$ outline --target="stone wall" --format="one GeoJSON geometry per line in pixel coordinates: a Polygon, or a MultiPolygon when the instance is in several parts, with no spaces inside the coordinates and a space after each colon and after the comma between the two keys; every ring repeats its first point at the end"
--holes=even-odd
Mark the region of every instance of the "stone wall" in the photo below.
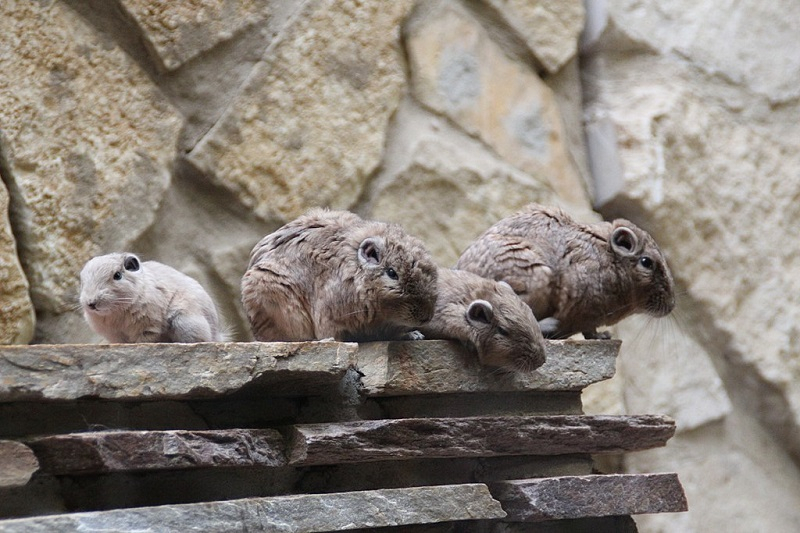
{"type": "Polygon", "coordinates": [[[239,305],[239,283],[250,249],[260,237],[314,205],[325,205],[400,223],[426,241],[441,265],[451,265],[465,245],[491,223],[531,201],[560,204],[581,219],[624,215],[650,230],[666,250],[682,292],[674,319],[625,322],[616,333],[625,340],[618,377],[595,394],[599,411],[664,412],[678,419],[678,434],[666,449],[629,456],[623,466],[630,471],[676,470],[686,486],[691,512],[642,519],[643,530],[658,531],[789,529],[800,521],[800,391],[796,294],[800,246],[791,242],[799,218],[800,58],[796,51],[800,9],[789,0],[764,5],[758,2],[597,2],[530,0],[345,1],[341,0],[198,0],[156,3],[143,0],[10,0],[0,4],[0,186],[0,343],[97,343],[76,308],[79,270],[91,256],[125,249],[173,266],[197,278],[211,291],[236,341],[250,339],[239,305]],[[586,23],[580,56],[578,39],[586,23]]]}

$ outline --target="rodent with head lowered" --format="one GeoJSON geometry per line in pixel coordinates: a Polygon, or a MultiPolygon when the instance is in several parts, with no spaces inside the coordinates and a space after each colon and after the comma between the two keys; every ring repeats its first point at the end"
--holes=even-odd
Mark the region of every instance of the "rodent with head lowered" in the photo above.
{"type": "Polygon", "coordinates": [[[484,278],[470,272],[441,268],[438,275],[438,297],[434,317],[418,330],[428,339],[448,339],[460,341],[471,351],[476,353],[481,364],[510,370],[531,371],[545,363],[544,339],[532,311],[514,292],[508,284],[484,278]]]}
{"type": "Polygon", "coordinates": [[[587,338],[607,338],[607,334],[597,333],[597,327],[614,324],[633,313],[645,313],[657,317],[668,315],[675,306],[673,278],[663,255],[649,234],[626,219],[590,224],[578,223],[559,208],[530,204],[521,211],[494,224],[464,251],[455,267],[494,279],[506,281],[533,311],[546,338],[565,338],[580,331],[587,338]]]}
{"type": "Polygon", "coordinates": [[[81,287],[80,302],[86,320],[94,331],[113,343],[177,342],[186,343],[223,341],[217,311],[212,299],[196,280],[168,266],[155,261],[141,262],[136,255],[129,253],[113,253],[93,258],[88,261],[81,271],[81,287]]]}
{"type": "Polygon", "coordinates": [[[327,339],[358,342],[402,338],[433,317],[437,288],[437,268],[422,242],[404,232],[398,225],[362,219],[351,212],[314,209],[263,238],[252,250],[248,268],[242,279],[242,302],[256,341],[297,341],[327,339]]]}

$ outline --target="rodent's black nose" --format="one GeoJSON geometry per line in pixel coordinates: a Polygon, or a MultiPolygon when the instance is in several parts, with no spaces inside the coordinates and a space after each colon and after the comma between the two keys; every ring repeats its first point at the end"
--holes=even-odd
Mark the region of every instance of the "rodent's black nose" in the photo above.
{"type": "Polygon", "coordinates": [[[87,304],[90,309],[95,310],[97,309],[97,305],[96,302],[90,302],[87,304]]]}

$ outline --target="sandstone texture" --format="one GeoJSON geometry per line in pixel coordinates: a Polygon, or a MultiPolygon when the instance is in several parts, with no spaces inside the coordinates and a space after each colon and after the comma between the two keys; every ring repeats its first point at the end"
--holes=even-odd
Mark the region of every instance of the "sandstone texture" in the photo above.
{"type": "Polygon", "coordinates": [[[800,458],[800,388],[798,380],[797,324],[800,308],[791,296],[798,291],[798,245],[790,240],[773,247],[763,235],[789,236],[800,222],[796,199],[800,193],[797,145],[800,140],[798,93],[800,62],[794,52],[800,9],[794,2],[780,2],[767,9],[756,1],[744,1],[721,11],[716,3],[616,1],[589,9],[584,47],[587,137],[596,185],[596,203],[606,216],[626,216],[648,228],[667,255],[682,291],[675,317],[664,325],[633,322],[620,328],[626,339],[638,335],[643,340],[622,348],[619,375],[628,412],[653,409],[676,416],[678,431],[674,444],[708,450],[717,445],[713,461],[704,467],[677,450],[673,461],[658,452],[631,459],[637,469],[648,471],[680,464],[698,474],[687,485],[688,499],[715,513],[695,512],[695,504],[685,517],[641,519],[662,531],[693,531],[739,529],[791,529],[799,517],[784,498],[797,498],[798,467],[785,465],[786,456],[800,458]],[[740,472],[719,491],[704,490],[727,468],[740,472]],[[759,511],[765,504],[774,511],[757,526],[759,511]],[[752,499],[733,496],[741,490],[754,495],[752,499]],[[752,491],[743,487],[763,483],[763,489],[752,491]],[[753,445],[736,446],[740,439],[753,445]]]}
{"type": "Polygon", "coordinates": [[[155,3],[144,0],[122,0],[121,3],[141,27],[149,45],[153,50],[154,57],[159,58],[165,70],[173,70],[202,53],[230,39],[236,34],[264,20],[269,14],[269,2],[265,0],[252,0],[247,2],[224,0],[192,0],[188,2],[170,3],[155,3]]]}
{"type": "Polygon", "coordinates": [[[73,12],[59,3],[11,2],[4,2],[1,15],[5,43],[0,52],[0,64],[4,73],[0,86],[0,124],[5,160],[4,178],[11,196],[11,218],[20,253],[30,283],[32,300],[38,311],[60,313],[74,308],[79,272],[84,262],[103,249],[127,247],[152,221],[161,196],[170,182],[168,164],[173,155],[180,122],[176,112],[147,77],[123,51],[95,32],[73,12]]]}
{"type": "MultiPolygon", "coordinates": [[[[8,206],[9,202],[8,193],[4,185],[0,181],[0,344],[25,344],[33,340],[35,323],[35,312],[30,297],[28,283],[17,256],[16,241],[10,227],[8,216],[8,206]]],[[[2,157],[0,157],[0,173],[4,172],[2,165],[2,157]]],[[[0,134],[0,150],[2,150],[2,134],[0,134]]]]}
{"type": "Polygon", "coordinates": [[[243,205],[264,219],[292,219],[312,206],[323,205],[347,209],[356,203],[368,178],[380,162],[388,120],[398,105],[404,83],[404,74],[399,26],[412,4],[406,0],[387,4],[376,0],[364,3],[331,1],[310,2],[302,17],[286,29],[286,33],[253,72],[224,115],[188,156],[189,162],[215,182],[232,191],[243,205]]]}
{"type": "Polygon", "coordinates": [[[562,200],[578,207],[585,205],[587,197],[577,174],[571,165],[565,148],[562,121],[553,92],[536,74],[525,65],[511,60],[474,17],[454,3],[442,2],[437,7],[418,14],[410,25],[406,45],[408,50],[413,94],[424,106],[447,117],[468,133],[484,142],[503,158],[525,172],[547,183],[562,200]]]}

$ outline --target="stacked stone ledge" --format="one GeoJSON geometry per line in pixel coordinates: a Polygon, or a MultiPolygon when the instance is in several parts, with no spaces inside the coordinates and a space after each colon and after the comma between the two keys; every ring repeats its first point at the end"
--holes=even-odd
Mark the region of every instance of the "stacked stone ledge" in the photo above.
{"type": "Polygon", "coordinates": [[[675,431],[674,421],[662,415],[583,416],[580,395],[584,386],[612,377],[620,341],[547,341],[547,364],[530,374],[503,374],[480,366],[473,356],[449,341],[409,341],[361,344],[327,342],[13,346],[0,349],[0,532],[92,529],[140,529],[183,530],[188,524],[204,530],[327,531],[403,526],[431,531],[565,531],[572,527],[590,527],[594,531],[636,531],[630,514],[685,511],[686,501],[676,474],[606,475],[593,473],[591,456],[663,447],[675,431]]]}

